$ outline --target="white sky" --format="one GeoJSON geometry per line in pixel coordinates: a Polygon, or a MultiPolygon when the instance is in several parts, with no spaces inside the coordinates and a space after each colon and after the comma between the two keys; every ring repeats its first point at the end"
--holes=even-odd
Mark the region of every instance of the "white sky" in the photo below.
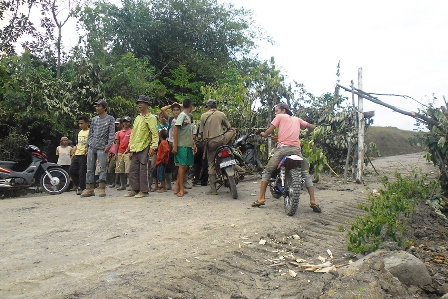
{"type": "MultiPolygon", "coordinates": [[[[434,93],[438,99],[437,107],[443,104],[443,94],[448,99],[448,1],[382,0],[373,1],[297,0],[224,0],[232,3],[237,7],[244,7],[253,10],[256,22],[262,26],[276,42],[275,46],[264,45],[260,51],[260,58],[267,59],[274,55],[277,64],[290,79],[304,84],[306,89],[315,95],[333,91],[336,80],[336,67],[340,59],[340,84],[349,88],[351,79],[357,88],[358,68],[363,67],[363,90],[369,92],[408,95],[421,102],[427,103],[434,93]]],[[[364,111],[375,110],[374,125],[381,126],[392,126],[409,130],[414,129],[414,119],[365,100],[364,111]]],[[[416,111],[421,106],[412,100],[393,97],[379,96],[380,100],[407,111],[416,111]]],[[[352,97],[348,92],[341,95],[352,97]]]]}
{"type": "MultiPolygon", "coordinates": [[[[448,97],[448,0],[378,0],[374,1],[354,0],[219,0],[232,3],[237,7],[244,7],[253,11],[255,22],[265,29],[275,42],[274,46],[264,43],[259,46],[260,58],[267,60],[274,56],[278,67],[288,76],[288,81],[294,80],[305,85],[307,90],[317,96],[327,92],[333,92],[336,81],[336,67],[340,59],[340,84],[349,88],[351,79],[357,84],[358,68],[363,67],[363,91],[379,93],[407,95],[423,103],[428,103],[434,93],[437,98],[436,107],[443,105],[443,96],[448,97]]],[[[409,130],[415,129],[413,118],[396,113],[389,109],[364,100],[364,111],[375,110],[374,125],[381,126],[391,126],[409,130]]],[[[416,111],[421,105],[411,100],[395,97],[378,96],[380,100],[407,111],[416,111]]],[[[63,38],[68,36],[75,41],[65,41],[66,45],[76,43],[77,37],[66,32],[74,28],[74,19],[63,27],[63,38]]],[[[342,96],[352,97],[349,93],[343,91],[342,96]]],[[[110,0],[119,5],[120,0],[110,0]]]]}

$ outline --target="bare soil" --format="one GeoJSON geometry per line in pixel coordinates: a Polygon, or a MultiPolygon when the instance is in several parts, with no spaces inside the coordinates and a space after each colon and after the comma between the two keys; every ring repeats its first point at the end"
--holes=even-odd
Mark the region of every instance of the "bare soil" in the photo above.
{"type": "MultiPolygon", "coordinates": [[[[268,194],[266,206],[259,208],[249,207],[259,193],[259,178],[248,179],[238,184],[239,200],[232,199],[228,189],[220,188],[218,196],[205,196],[208,187],[193,187],[185,197],[179,198],[171,193],[153,194],[144,199],[124,198],[125,192],[108,188],[106,197],[81,198],[70,192],[55,196],[38,194],[0,200],[0,220],[2,231],[0,238],[0,298],[245,298],[309,298],[328,297],[328,284],[338,276],[334,273],[318,273],[301,270],[284,261],[302,259],[311,264],[320,264],[323,256],[338,268],[358,258],[346,250],[345,234],[337,228],[346,225],[354,217],[363,213],[357,207],[358,202],[366,201],[368,192],[366,186],[379,189],[379,175],[392,175],[396,171],[405,173],[414,167],[421,167],[424,172],[437,171],[419,154],[378,158],[372,162],[379,174],[378,176],[370,165],[365,176],[365,185],[353,183],[343,184],[343,178],[324,174],[315,186],[317,199],[323,210],[322,214],[314,213],[310,207],[308,194],[304,190],[297,214],[291,218],[285,215],[281,199],[275,200],[268,194]]],[[[433,249],[438,251],[446,240],[445,228],[437,220],[438,240],[420,239],[430,245],[416,246],[415,253],[423,252],[432,244],[438,242],[433,249]]],[[[434,268],[433,275],[441,272],[429,254],[427,265],[434,268]]],[[[435,224],[429,218],[428,230],[421,233],[428,238],[435,224]]],[[[429,292],[419,294],[420,298],[436,298],[429,292]]]]}

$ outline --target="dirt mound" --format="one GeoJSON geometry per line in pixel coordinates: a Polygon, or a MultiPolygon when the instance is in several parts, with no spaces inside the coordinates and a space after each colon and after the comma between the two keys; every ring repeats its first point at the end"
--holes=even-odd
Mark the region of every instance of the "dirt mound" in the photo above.
{"type": "Polygon", "coordinates": [[[421,152],[425,150],[424,146],[415,145],[411,145],[409,140],[414,138],[417,135],[422,135],[422,132],[410,131],[401,130],[395,127],[384,127],[370,126],[366,132],[365,139],[365,143],[368,144],[372,142],[376,144],[379,154],[373,156],[391,156],[407,154],[421,152]]]}

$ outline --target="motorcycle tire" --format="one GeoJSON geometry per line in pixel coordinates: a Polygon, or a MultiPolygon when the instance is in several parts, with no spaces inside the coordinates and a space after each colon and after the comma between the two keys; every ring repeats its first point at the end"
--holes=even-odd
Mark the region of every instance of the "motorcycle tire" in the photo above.
{"type": "Polygon", "coordinates": [[[298,206],[300,198],[301,186],[301,172],[298,168],[294,168],[289,170],[286,174],[286,178],[287,194],[284,198],[285,211],[288,216],[292,216],[296,213],[298,206]]]}
{"type": "Polygon", "coordinates": [[[229,186],[233,199],[237,199],[238,197],[237,189],[235,179],[233,176],[229,176],[228,179],[229,186]]]}
{"type": "Polygon", "coordinates": [[[69,188],[70,180],[68,173],[62,169],[58,168],[50,168],[47,172],[51,175],[49,176],[46,171],[41,177],[40,182],[40,186],[49,194],[54,195],[59,194],[65,191],[69,188]]]}

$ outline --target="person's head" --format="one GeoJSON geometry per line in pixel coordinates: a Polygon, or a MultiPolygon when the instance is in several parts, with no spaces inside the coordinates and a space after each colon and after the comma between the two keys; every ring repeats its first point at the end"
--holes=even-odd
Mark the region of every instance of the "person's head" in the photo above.
{"type": "Polygon", "coordinates": [[[165,125],[167,121],[167,120],[162,112],[160,112],[159,115],[159,122],[163,125],[165,125]]]}
{"type": "Polygon", "coordinates": [[[115,126],[117,130],[121,130],[122,128],[122,120],[121,118],[117,118],[116,120],[115,118],[115,126]]]}
{"type": "Polygon", "coordinates": [[[79,118],[78,116],[77,122],[78,120],[78,125],[81,130],[87,130],[88,128],[88,118],[85,116],[80,116],[79,118]]]}
{"type": "Polygon", "coordinates": [[[127,117],[122,118],[122,126],[124,130],[126,130],[130,128],[131,124],[131,118],[129,116],[125,116],[127,117]]]}
{"type": "Polygon", "coordinates": [[[291,116],[292,116],[292,113],[290,109],[289,108],[288,104],[284,103],[280,103],[275,106],[275,114],[287,114],[291,116]]]}
{"type": "Polygon", "coordinates": [[[60,141],[60,145],[64,146],[68,146],[68,137],[64,136],[62,137],[61,137],[60,141]]]}
{"type": "Polygon", "coordinates": [[[181,112],[181,108],[180,104],[176,103],[174,103],[171,105],[171,109],[174,117],[177,118],[177,117],[180,113],[181,112]]]}
{"type": "Polygon", "coordinates": [[[212,99],[209,99],[206,103],[205,107],[208,109],[215,109],[217,108],[217,104],[216,100],[212,99]]]}
{"type": "Polygon", "coordinates": [[[136,102],[140,111],[143,112],[143,111],[147,111],[150,104],[150,101],[148,96],[144,95],[140,95],[137,100],[136,102]]]}
{"type": "Polygon", "coordinates": [[[102,114],[106,112],[107,110],[108,104],[106,100],[102,99],[99,100],[95,102],[95,107],[96,111],[98,114],[102,114]]]}
{"type": "Polygon", "coordinates": [[[182,105],[184,109],[187,113],[191,112],[193,108],[193,104],[191,99],[187,98],[185,100],[184,98],[182,105]]]}
{"type": "Polygon", "coordinates": [[[168,137],[168,131],[164,129],[162,129],[161,131],[160,129],[159,135],[160,133],[160,137],[162,140],[166,140],[168,137]]]}

